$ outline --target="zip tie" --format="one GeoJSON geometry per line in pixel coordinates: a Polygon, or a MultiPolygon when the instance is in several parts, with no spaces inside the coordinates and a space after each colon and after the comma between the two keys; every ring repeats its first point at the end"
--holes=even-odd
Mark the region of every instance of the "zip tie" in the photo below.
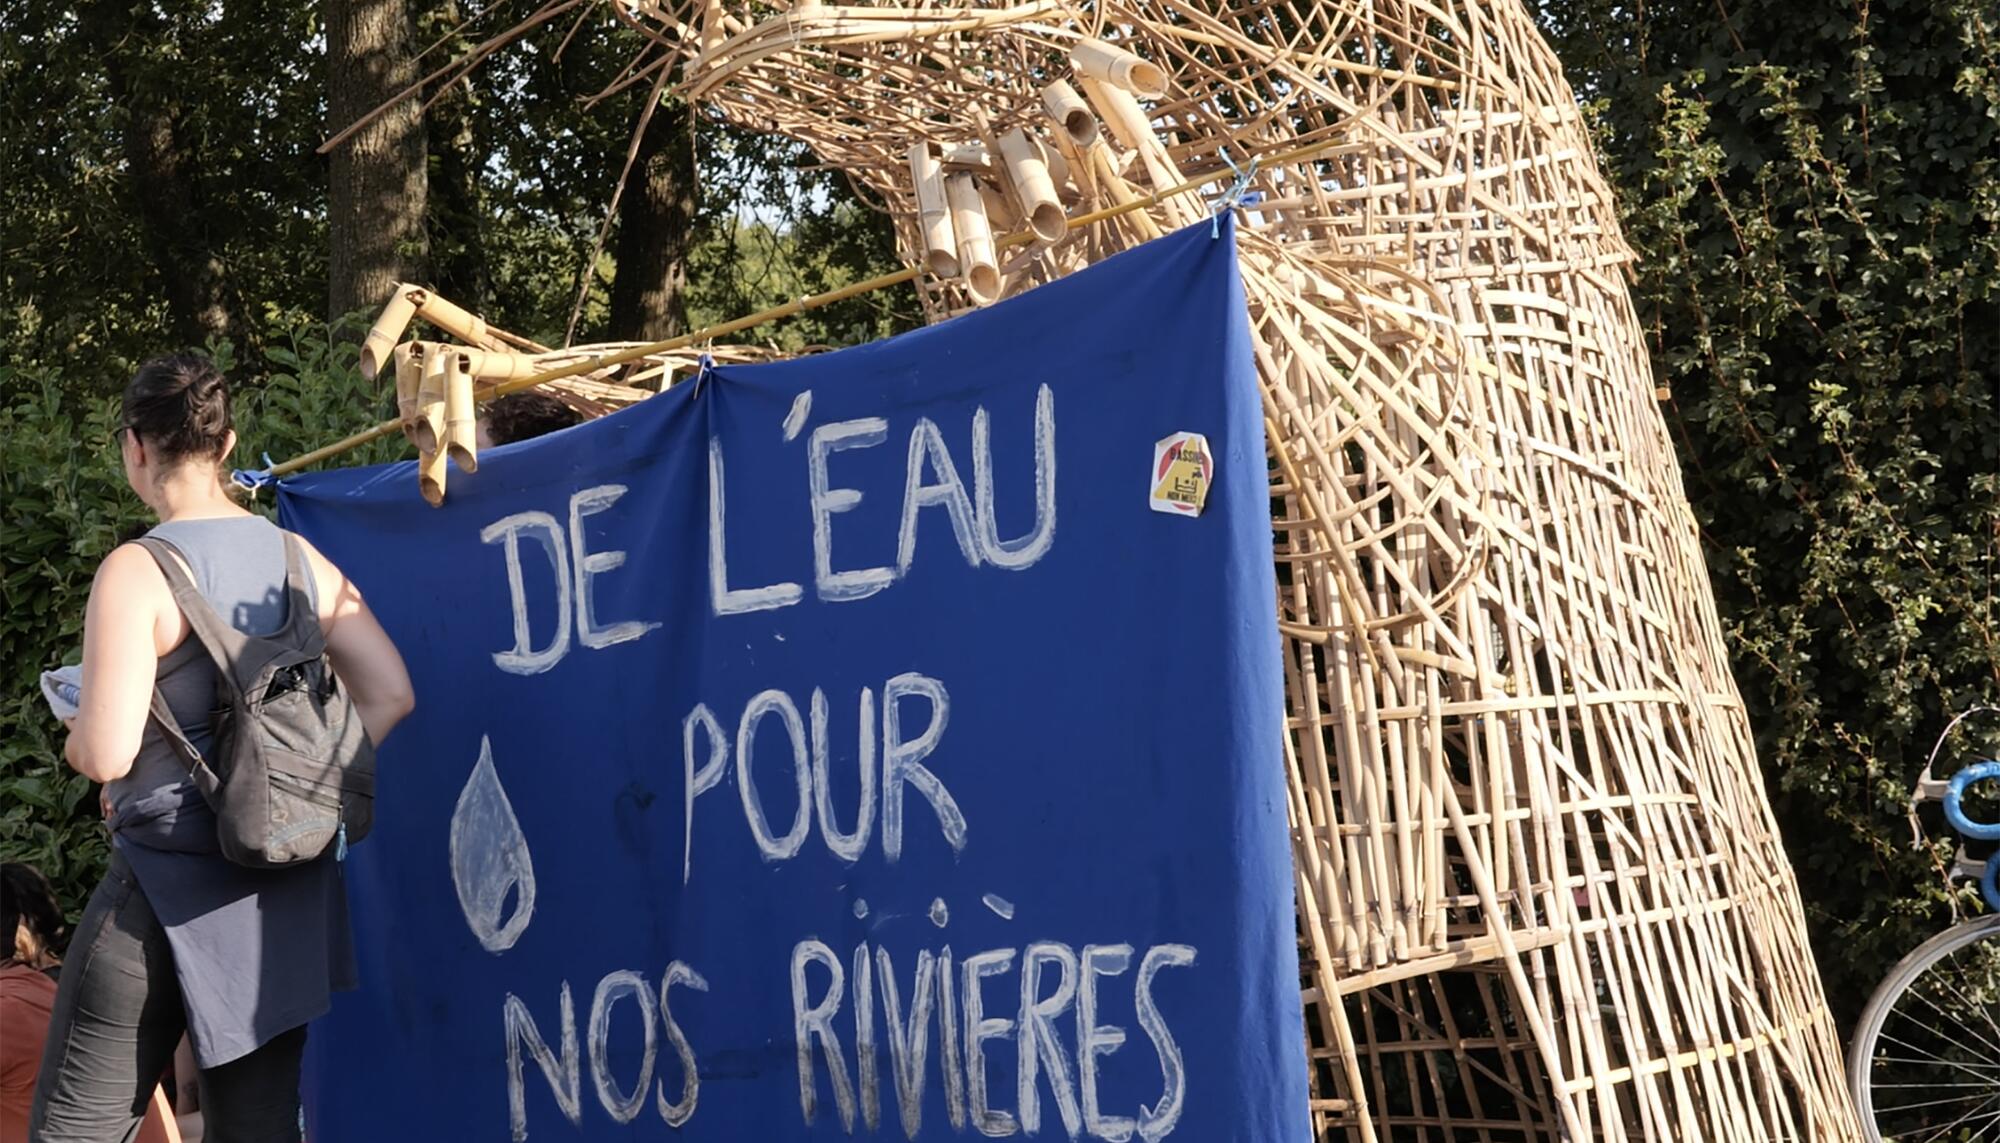
{"type": "Polygon", "coordinates": [[[1226,148],[1220,148],[1219,153],[1234,174],[1235,180],[1212,205],[1211,222],[1211,238],[1219,238],[1219,222],[1221,215],[1239,205],[1261,201],[1261,194],[1252,195],[1249,185],[1259,169],[1260,157],[1253,156],[1246,167],[1239,167],[1229,155],[1226,148]]]}

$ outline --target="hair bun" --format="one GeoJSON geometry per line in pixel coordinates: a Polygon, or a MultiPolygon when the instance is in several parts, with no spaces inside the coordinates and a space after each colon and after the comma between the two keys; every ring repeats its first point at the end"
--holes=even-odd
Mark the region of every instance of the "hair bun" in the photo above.
{"type": "Polygon", "coordinates": [[[124,393],[123,419],[126,426],[138,433],[144,444],[170,463],[196,459],[220,462],[227,450],[232,425],[227,380],[209,359],[193,354],[176,354],[150,360],[142,365],[124,393]]]}

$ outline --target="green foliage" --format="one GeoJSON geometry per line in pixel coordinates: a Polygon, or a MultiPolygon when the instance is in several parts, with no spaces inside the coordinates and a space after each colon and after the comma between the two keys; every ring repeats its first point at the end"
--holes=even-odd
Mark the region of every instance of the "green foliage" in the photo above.
{"type": "MultiPolygon", "coordinates": [[[[0,366],[0,565],[0,801],[0,859],[30,861],[44,870],[73,914],[80,909],[108,851],[93,784],[62,763],[62,730],[45,707],[37,681],[40,671],[79,660],[85,600],[97,564],[122,536],[150,521],[146,511],[127,485],[113,437],[117,400],[66,382],[58,370],[0,366]]],[[[325,442],[337,427],[386,415],[382,394],[353,369],[356,351],[350,342],[333,343],[323,328],[293,327],[269,331],[264,356],[280,364],[272,373],[237,386],[238,465],[262,454],[288,456],[325,442]]],[[[391,459],[401,451],[399,438],[373,444],[351,455],[356,464],[391,459]]],[[[229,345],[209,347],[225,368],[234,364],[229,345]]]]}
{"type": "Polygon", "coordinates": [[[325,295],[324,161],[312,153],[321,133],[321,60],[299,45],[319,43],[318,6],[263,0],[137,6],[106,0],[75,5],[39,0],[0,0],[0,123],[0,312],[0,365],[61,364],[63,381],[110,392],[140,359],[173,347],[162,283],[180,267],[153,265],[139,206],[152,189],[125,176],[135,105],[165,107],[182,146],[195,213],[175,222],[227,263],[232,295],[254,324],[318,314],[325,295]]]}
{"type": "MultiPolygon", "coordinates": [[[[1911,852],[1903,804],[1933,742],[1954,712],[2000,693],[2000,175],[2000,11],[1977,0],[1866,0],[1844,5],[1686,0],[1643,8],[1583,0],[1546,9],[1576,86],[1590,102],[1641,261],[1634,293],[1664,382],[1731,647],[1831,998],[1850,1020],[1886,967],[1949,916],[1933,853],[1911,852]]],[[[1947,744],[1940,772],[2000,746],[2000,723],[1947,744]]]]}

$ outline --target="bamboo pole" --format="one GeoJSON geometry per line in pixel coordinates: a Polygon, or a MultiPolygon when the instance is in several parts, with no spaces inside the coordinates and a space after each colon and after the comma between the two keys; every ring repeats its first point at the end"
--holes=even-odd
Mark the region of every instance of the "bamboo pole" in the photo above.
{"type": "Polygon", "coordinates": [[[968,293],[977,304],[984,305],[998,300],[1003,282],[996,261],[995,247],[986,209],[977,180],[971,174],[955,174],[945,178],[945,188],[957,240],[961,279],[968,293]]]}
{"type": "Polygon", "coordinates": [[[999,138],[1000,153],[1017,198],[1027,215],[1026,221],[1035,234],[1045,242],[1054,242],[1067,231],[1067,220],[1039,145],[1017,127],[999,138]]]}
{"type": "Polygon", "coordinates": [[[1168,85],[1166,72],[1159,66],[1116,46],[1092,39],[1081,39],[1071,47],[1070,59],[1077,73],[1096,81],[1112,84],[1141,98],[1158,99],[1166,94],[1168,85]]]}
{"type": "Polygon", "coordinates": [[[1100,134],[1099,122],[1089,106],[1067,81],[1057,80],[1046,85],[1042,90],[1043,105],[1050,119],[1059,126],[1072,144],[1080,150],[1086,150],[1098,141],[1100,134]]]}
{"type": "Polygon", "coordinates": [[[419,454],[420,492],[432,506],[439,506],[444,499],[447,476],[447,454],[443,437],[447,395],[454,356],[448,352],[433,352],[426,355],[418,397],[419,417],[416,431],[419,454]]]}
{"type": "Polygon", "coordinates": [[[465,473],[477,472],[477,453],[473,377],[464,354],[449,352],[440,355],[445,361],[446,387],[445,418],[445,451],[453,462],[465,473]]]}
{"type": "Polygon", "coordinates": [[[378,376],[382,367],[391,357],[397,345],[416,313],[417,305],[408,286],[399,285],[367,333],[360,350],[358,368],[363,377],[371,380],[378,376]]]}
{"type": "Polygon", "coordinates": [[[924,245],[923,256],[925,268],[939,278],[955,277],[958,273],[957,243],[940,168],[928,142],[918,142],[910,148],[908,161],[915,190],[924,245]]]}
{"type": "Polygon", "coordinates": [[[446,450],[440,449],[420,450],[418,464],[420,494],[433,507],[441,506],[444,500],[449,469],[446,450]]]}
{"type": "Polygon", "coordinates": [[[416,443],[415,426],[419,413],[418,393],[422,383],[423,369],[422,351],[417,343],[397,344],[393,353],[399,422],[401,429],[412,444],[416,443]]]}
{"type": "Polygon", "coordinates": [[[428,452],[440,449],[445,423],[446,392],[449,382],[449,352],[434,352],[424,355],[422,372],[416,399],[417,418],[414,423],[412,439],[420,451],[428,452]]]}

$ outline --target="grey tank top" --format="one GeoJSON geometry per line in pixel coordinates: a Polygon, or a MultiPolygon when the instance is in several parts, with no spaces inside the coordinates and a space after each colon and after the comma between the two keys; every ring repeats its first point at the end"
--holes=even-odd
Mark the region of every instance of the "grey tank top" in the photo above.
{"type": "MultiPolygon", "coordinates": [[[[281,629],[286,621],[284,532],[260,516],[234,516],[169,522],[156,526],[148,534],[172,544],[185,558],[199,592],[231,626],[249,635],[269,635],[281,629]]],[[[149,720],[131,773],[109,787],[116,815],[113,827],[130,839],[171,851],[216,853],[213,819],[172,745],[149,720]]],[[[210,717],[218,705],[217,670],[199,640],[192,635],[159,660],[155,682],[181,730],[195,748],[206,755],[211,745],[210,717]]],[[[307,593],[317,601],[316,586],[307,573],[307,593]]]]}
{"type": "MultiPolygon", "coordinates": [[[[213,814],[166,737],[149,719],[131,772],[108,786],[115,842],[168,934],[198,1062],[204,1069],[229,1062],[327,1011],[332,991],[354,987],[355,971],[344,887],[338,863],[328,859],[284,870],[252,870],[220,857],[213,814]]],[[[229,517],[165,522],[150,532],[181,552],[203,597],[236,629],[252,635],[274,634],[287,621],[285,533],[260,516],[229,517]]],[[[159,661],[155,680],[178,726],[196,748],[206,753],[213,743],[209,717],[217,705],[217,669],[193,634],[159,661]]],[[[316,599],[316,584],[306,583],[307,594],[316,599]]]]}

